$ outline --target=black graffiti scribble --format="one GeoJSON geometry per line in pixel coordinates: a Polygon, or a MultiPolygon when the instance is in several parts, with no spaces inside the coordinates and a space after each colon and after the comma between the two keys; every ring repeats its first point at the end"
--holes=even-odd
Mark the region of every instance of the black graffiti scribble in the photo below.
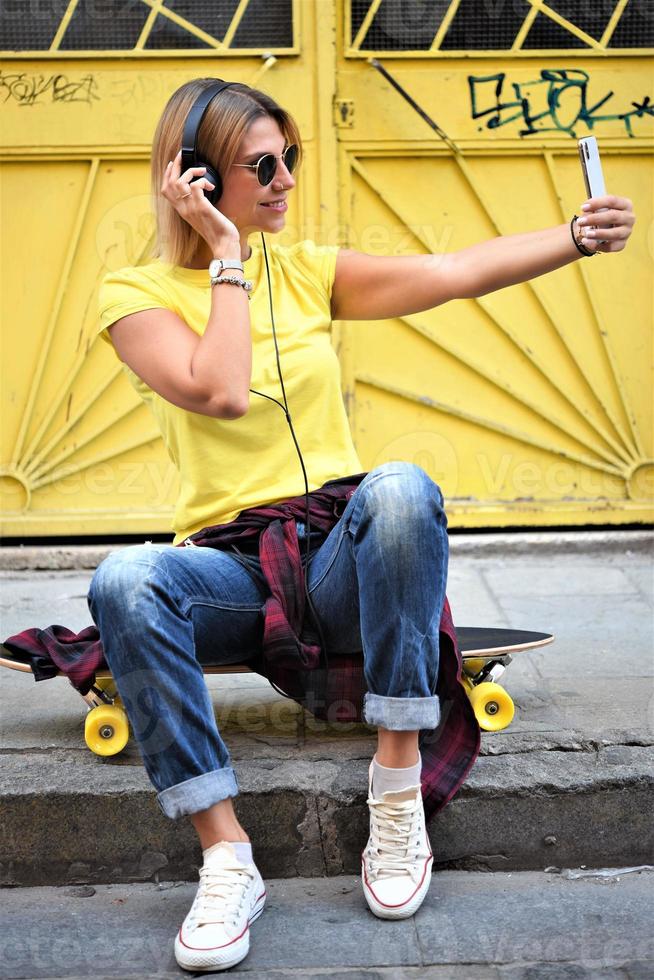
{"type": "Polygon", "coordinates": [[[90,74],[83,76],[77,80],[70,80],[65,74],[41,75],[31,75],[25,72],[13,73],[0,71],[0,93],[4,93],[4,103],[12,100],[21,106],[32,106],[40,102],[46,101],[67,103],[80,102],[92,105],[94,101],[99,101],[98,86],[95,77],[90,74]]]}
{"type": "Polygon", "coordinates": [[[158,97],[161,93],[158,80],[152,77],[139,75],[134,77],[121,78],[109,81],[107,93],[110,98],[115,98],[123,105],[130,103],[141,103],[149,97],[158,97]]]}
{"type": "Polygon", "coordinates": [[[624,112],[600,113],[600,109],[615,95],[611,90],[592,105],[589,94],[590,74],[580,69],[542,69],[539,78],[520,83],[507,81],[506,73],[481,76],[468,76],[472,119],[485,119],[486,129],[497,129],[519,120],[525,127],[518,132],[521,137],[552,131],[564,132],[576,138],[576,127],[583,126],[592,131],[599,122],[621,122],[629,137],[634,137],[631,119],[654,115],[654,108],[648,95],[639,102],[632,102],[633,110],[624,112]],[[508,89],[512,90],[513,97],[504,91],[508,89]]]}

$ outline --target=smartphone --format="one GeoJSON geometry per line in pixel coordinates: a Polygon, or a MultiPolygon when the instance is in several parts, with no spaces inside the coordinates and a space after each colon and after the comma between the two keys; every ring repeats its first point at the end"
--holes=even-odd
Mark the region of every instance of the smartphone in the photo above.
{"type": "Polygon", "coordinates": [[[606,191],[597,142],[596,138],[592,136],[579,139],[578,145],[582,171],[588,198],[606,196],[606,191]]]}
{"type": "MultiPolygon", "coordinates": [[[[586,191],[588,198],[606,196],[606,190],[597,141],[594,136],[578,139],[578,147],[586,191]]],[[[604,244],[605,240],[598,240],[598,244],[604,244]]]]}

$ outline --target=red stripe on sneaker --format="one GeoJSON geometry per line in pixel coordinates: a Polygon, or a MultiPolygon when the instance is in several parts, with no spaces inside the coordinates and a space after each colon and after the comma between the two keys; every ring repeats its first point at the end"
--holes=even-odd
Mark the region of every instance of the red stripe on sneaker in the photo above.
{"type": "Polygon", "coordinates": [[[362,861],[364,882],[378,904],[386,908],[400,908],[408,904],[413,898],[418,890],[422,887],[428,868],[429,862],[433,860],[433,854],[431,854],[425,861],[425,865],[422,876],[419,883],[409,897],[403,902],[395,904],[384,903],[377,897],[371,884],[368,879],[364,861],[362,861]]]}
{"type": "MultiPolygon", "coordinates": [[[[218,946],[208,947],[189,946],[189,945],[185,943],[182,934],[182,929],[180,928],[179,936],[180,942],[185,948],[202,952],[226,948],[241,939],[249,929],[249,922],[248,922],[240,935],[239,935],[229,942],[218,946]]],[[[220,919],[213,923],[206,923],[207,925],[214,924],[222,924],[220,919]]]]}
{"type": "MultiPolygon", "coordinates": [[[[264,899],[267,893],[265,889],[264,892],[255,899],[255,906],[263,897],[264,899]]],[[[252,919],[248,920],[251,921],[251,920],[252,919]]]]}

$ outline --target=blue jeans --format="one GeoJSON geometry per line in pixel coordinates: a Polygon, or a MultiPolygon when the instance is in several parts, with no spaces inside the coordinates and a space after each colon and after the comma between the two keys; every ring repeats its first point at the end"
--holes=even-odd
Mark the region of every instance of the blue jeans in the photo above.
{"type": "MultiPolygon", "coordinates": [[[[263,621],[261,607],[268,593],[256,558],[204,547],[178,547],[162,544],[132,545],[109,555],[94,572],[87,600],[144,762],[164,815],[173,818],[201,811],[239,792],[229,753],[219,733],[201,664],[227,664],[255,657],[261,646],[263,621]]],[[[364,716],[367,723],[391,730],[433,729],[439,725],[440,707],[435,695],[439,661],[439,625],[445,594],[448,555],[447,524],[440,490],[420,467],[404,462],[388,462],[368,472],[328,536],[312,532],[313,552],[309,564],[308,587],[330,654],[362,651],[366,684],[364,716]]],[[[305,526],[297,521],[302,554],[306,546],[305,526]]]]}

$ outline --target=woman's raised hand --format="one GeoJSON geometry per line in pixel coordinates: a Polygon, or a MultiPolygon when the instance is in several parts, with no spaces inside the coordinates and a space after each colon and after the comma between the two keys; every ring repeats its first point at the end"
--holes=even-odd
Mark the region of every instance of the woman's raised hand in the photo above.
{"type": "Polygon", "coordinates": [[[582,243],[592,251],[603,252],[617,252],[624,249],[636,219],[634,214],[631,200],[611,195],[589,199],[582,207],[582,214],[576,223],[583,236],[582,243]]]}
{"type": "Polygon", "coordinates": [[[162,181],[161,192],[181,217],[196,230],[212,249],[217,257],[222,257],[221,252],[226,245],[239,242],[238,228],[205,197],[204,190],[214,190],[214,185],[204,176],[206,167],[193,167],[181,173],[181,149],[174,160],[168,163],[162,181]]]}

